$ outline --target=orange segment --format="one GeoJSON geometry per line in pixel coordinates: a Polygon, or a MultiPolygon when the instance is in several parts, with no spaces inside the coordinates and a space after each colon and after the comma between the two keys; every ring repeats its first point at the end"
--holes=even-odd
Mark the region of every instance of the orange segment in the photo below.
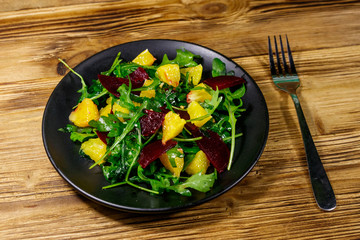
{"type": "MultiPolygon", "coordinates": [[[[204,102],[206,100],[211,100],[212,98],[212,96],[204,89],[198,89],[196,90],[191,90],[187,95],[187,102],[189,103],[193,101],[202,102],[204,102]]],[[[206,88],[208,87],[204,84],[202,83],[200,84],[199,84],[195,87],[201,87],[206,88]]]]}
{"type": "Polygon", "coordinates": [[[193,175],[198,173],[201,171],[202,174],[205,174],[207,170],[207,169],[210,165],[210,163],[205,154],[202,150],[201,150],[197,152],[194,158],[191,162],[187,167],[185,171],[190,175],[193,175]]]}
{"type": "MultiPolygon", "coordinates": [[[[204,116],[208,114],[207,112],[198,102],[194,101],[188,105],[188,107],[187,111],[189,115],[191,120],[194,119],[196,119],[204,116]]],[[[200,127],[202,126],[213,117],[209,116],[204,119],[200,120],[196,120],[192,121],[191,122],[198,127],[200,127]]]]}
{"type": "Polygon", "coordinates": [[[107,145],[99,138],[94,138],[86,141],[81,144],[81,150],[93,160],[96,162],[100,160],[105,154],[107,149],[107,145]]]}
{"type": "Polygon", "coordinates": [[[181,69],[181,73],[185,75],[185,77],[188,72],[188,77],[189,81],[191,81],[194,85],[198,85],[201,79],[203,70],[203,66],[200,64],[194,67],[183,68],[181,69]]]}
{"type": "Polygon", "coordinates": [[[179,116],[179,115],[175,113],[170,111],[165,116],[163,123],[163,128],[162,126],[163,133],[162,140],[162,144],[164,144],[169,140],[175,137],[180,133],[182,132],[183,128],[186,123],[186,121],[179,116]]]}
{"type": "Polygon", "coordinates": [[[88,127],[89,125],[88,123],[92,120],[98,121],[99,117],[100,117],[99,112],[97,106],[91,99],[87,98],[85,98],[82,102],[78,104],[77,108],[69,115],[69,120],[79,127],[88,127]]]}
{"type": "Polygon", "coordinates": [[[146,49],[137,56],[132,62],[136,63],[140,65],[146,66],[150,66],[155,62],[156,58],[146,49]]]}
{"type": "Polygon", "coordinates": [[[159,67],[156,72],[156,75],[161,81],[166,83],[171,86],[176,87],[179,85],[180,79],[180,70],[179,65],[175,64],[167,64],[159,67]]]}

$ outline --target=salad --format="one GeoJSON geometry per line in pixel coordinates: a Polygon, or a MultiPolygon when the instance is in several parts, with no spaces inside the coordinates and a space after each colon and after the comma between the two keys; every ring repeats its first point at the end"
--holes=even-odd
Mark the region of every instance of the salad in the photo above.
{"type": "Polygon", "coordinates": [[[102,187],[105,189],[128,185],[156,195],[171,191],[190,197],[193,191],[208,192],[215,183],[218,174],[231,169],[235,146],[235,139],[242,136],[237,132],[235,127],[237,120],[245,109],[242,106],[242,98],[246,91],[244,78],[234,76],[232,71],[227,71],[225,64],[218,58],[213,59],[211,77],[204,79],[202,61],[202,57],[184,49],[177,49],[175,58],[170,60],[166,54],[158,61],[147,48],[130,62],[123,60],[119,52],[109,70],[98,74],[98,79],[92,80],[92,84],[88,86],[82,77],[72,69],[63,61],[59,59],[67,68],[80,78],[82,85],[78,102],[69,116],[69,123],[58,131],[70,133],[70,140],[80,145],[80,154],[94,161],[90,168],[100,167],[109,185],[102,187]]]}

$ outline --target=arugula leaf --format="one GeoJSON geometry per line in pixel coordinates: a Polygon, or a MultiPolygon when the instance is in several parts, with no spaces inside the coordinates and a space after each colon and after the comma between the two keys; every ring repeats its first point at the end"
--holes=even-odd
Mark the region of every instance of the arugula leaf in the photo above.
{"type": "Polygon", "coordinates": [[[99,99],[109,93],[108,92],[105,88],[104,88],[99,79],[95,79],[97,80],[93,80],[91,85],[88,88],[88,98],[90,98],[92,100],[98,105],[103,104],[99,102],[100,101],[95,102],[95,100],[99,99]]]}
{"type": "Polygon", "coordinates": [[[213,114],[214,120],[216,117],[216,119],[215,123],[209,123],[210,126],[209,127],[210,130],[216,132],[223,140],[228,137],[231,136],[231,126],[229,122],[229,117],[228,115],[218,114],[213,114]]]}
{"type": "Polygon", "coordinates": [[[132,63],[119,63],[115,68],[113,72],[116,77],[125,78],[131,73],[135,71],[139,66],[138,64],[132,63]]]}
{"type": "Polygon", "coordinates": [[[70,133],[70,139],[74,142],[78,141],[81,142],[82,142],[88,139],[96,136],[96,133],[94,133],[93,128],[88,127],[84,128],[81,128],[74,125],[68,124],[67,123],[66,127],[58,129],[58,131],[66,133],[70,133]]]}
{"type": "Polygon", "coordinates": [[[214,58],[212,64],[212,75],[213,77],[222,76],[226,75],[226,67],[225,63],[223,63],[220,59],[216,58],[214,58]]]}
{"type": "Polygon", "coordinates": [[[177,94],[172,89],[168,89],[164,87],[162,88],[158,88],[158,89],[154,98],[148,99],[150,98],[144,98],[148,100],[148,109],[152,109],[155,111],[161,111],[161,109],[159,109],[165,105],[167,105],[167,106],[170,111],[172,107],[171,105],[176,103],[177,99],[176,100],[177,94]]]}
{"type": "Polygon", "coordinates": [[[219,97],[219,91],[217,88],[216,91],[215,91],[211,89],[209,91],[211,96],[211,100],[206,99],[205,102],[208,106],[207,108],[206,106],[207,111],[210,115],[214,113],[217,108],[222,101],[222,96],[219,97]]]}
{"type": "Polygon", "coordinates": [[[89,133],[93,132],[93,129],[89,127],[83,127],[85,128],[78,127],[74,125],[70,124],[67,124],[66,127],[58,129],[58,131],[68,133],[74,132],[85,133],[89,133]]]}
{"type": "Polygon", "coordinates": [[[88,95],[87,86],[82,76],[76,72],[71,68],[70,68],[66,62],[59,58],[58,60],[63,64],[72,72],[77,76],[80,78],[82,86],[82,88],[76,92],[82,93],[81,94],[81,95],[78,101],[80,103],[83,99],[87,98],[89,94],[88,95]]]}
{"type": "Polygon", "coordinates": [[[187,190],[187,188],[191,188],[201,192],[206,192],[210,190],[213,186],[216,179],[217,179],[217,175],[216,171],[210,174],[203,174],[200,172],[197,174],[195,174],[190,177],[184,182],[180,184],[169,187],[176,192],[186,196],[189,196],[189,190],[187,190]]]}
{"type": "Polygon", "coordinates": [[[120,59],[121,52],[119,52],[116,57],[115,60],[114,60],[112,65],[109,70],[101,73],[101,75],[104,75],[109,76],[122,61],[122,59],[120,59]]]}
{"type": "Polygon", "coordinates": [[[176,50],[177,54],[174,60],[169,60],[167,55],[165,54],[164,53],[163,59],[160,65],[171,64],[177,64],[181,67],[179,68],[186,67],[193,67],[198,65],[198,63],[193,59],[200,58],[201,58],[201,56],[193,54],[193,53],[185,49],[184,50],[178,49],[176,50]]]}
{"type": "MultiPolygon", "coordinates": [[[[246,89],[244,83],[241,87],[232,93],[230,93],[232,94],[228,93],[229,98],[230,96],[232,100],[238,99],[236,100],[241,100],[241,99],[244,95],[246,91],[246,89]]],[[[230,92],[229,88],[227,91],[230,92]]]]}
{"type": "Polygon", "coordinates": [[[227,72],[225,63],[220,60],[221,59],[215,58],[214,57],[212,64],[212,77],[224,76],[229,75],[227,76],[231,75],[232,76],[236,74],[234,73],[236,72],[232,71],[227,72]]]}
{"type": "Polygon", "coordinates": [[[136,108],[131,98],[131,88],[124,84],[122,84],[117,90],[120,94],[120,96],[118,100],[116,100],[116,103],[125,108],[129,109],[130,111],[134,111],[136,108]]]}
{"type": "Polygon", "coordinates": [[[227,169],[230,170],[231,168],[233,158],[235,149],[235,143],[236,127],[236,123],[237,121],[236,116],[240,115],[240,112],[244,111],[244,109],[241,109],[242,103],[241,97],[243,96],[245,92],[245,88],[244,84],[238,89],[232,93],[228,88],[221,90],[223,94],[224,93],[225,97],[224,106],[227,110],[229,115],[228,123],[229,122],[231,126],[231,142],[230,157],[227,169]],[[233,103],[237,100],[238,104],[233,103]]]}
{"type": "Polygon", "coordinates": [[[117,164],[112,163],[109,165],[102,165],[102,170],[106,180],[110,182],[111,183],[115,183],[125,175],[127,168],[128,167],[124,165],[120,162],[117,164]]]}
{"type": "Polygon", "coordinates": [[[70,134],[70,138],[73,142],[80,141],[78,142],[83,142],[88,139],[91,138],[98,136],[94,133],[83,133],[73,132],[70,134]]]}
{"type": "Polygon", "coordinates": [[[99,130],[101,132],[109,132],[108,135],[108,137],[114,137],[120,135],[120,134],[126,126],[126,124],[122,123],[118,118],[118,117],[113,114],[108,114],[108,116],[101,116],[98,121],[91,120],[89,123],[90,126],[95,128],[99,130]]]}

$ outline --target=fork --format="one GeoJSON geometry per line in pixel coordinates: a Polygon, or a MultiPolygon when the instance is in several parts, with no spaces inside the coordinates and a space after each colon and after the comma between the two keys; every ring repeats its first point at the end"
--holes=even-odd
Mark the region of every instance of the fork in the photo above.
{"type": "Polygon", "coordinates": [[[280,47],[281,51],[282,61],[278,50],[278,46],[275,35],[274,39],[276,62],[276,66],[275,64],[270,37],[268,37],[269,56],[271,75],[276,86],[282,90],[290,94],[295,106],[301,131],[306,154],[307,163],[314,196],[318,206],[323,210],[328,211],[335,209],[336,205],[336,199],[331,185],[321,161],[314,143],[299,101],[296,91],[300,85],[300,81],[296,70],[287,36],[286,38],[289,67],[287,63],[281,36],[279,36],[280,47]]]}

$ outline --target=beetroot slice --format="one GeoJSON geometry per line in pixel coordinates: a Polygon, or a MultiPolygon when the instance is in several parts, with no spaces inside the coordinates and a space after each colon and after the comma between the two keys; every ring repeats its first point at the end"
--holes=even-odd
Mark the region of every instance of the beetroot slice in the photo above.
{"type": "MultiPolygon", "coordinates": [[[[100,82],[104,87],[106,89],[112,94],[117,97],[121,96],[120,95],[117,91],[117,89],[123,84],[127,84],[125,85],[129,86],[129,79],[127,78],[119,78],[114,76],[98,75],[100,82]]],[[[143,68],[139,67],[139,68],[129,75],[131,81],[132,87],[132,89],[138,88],[142,87],[145,80],[149,78],[148,74],[146,72],[143,68]]]]}
{"type": "Polygon", "coordinates": [[[148,136],[154,134],[161,126],[164,120],[166,113],[160,112],[156,112],[152,110],[144,110],[144,111],[147,115],[142,116],[139,120],[140,122],[142,136],[148,136]]]}
{"type": "Polygon", "coordinates": [[[161,140],[157,140],[157,141],[151,143],[145,146],[142,150],[139,157],[138,161],[141,166],[141,167],[145,168],[151,163],[158,158],[164,153],[177,145],[177,141],[171,140],[167,141],[165,145],[163,145],[161,140]]]}
{"type": "Polygon", "coordinates": [[[117,97],[120,97],[120,95],[117,91],[117,90],[121,85],[125,83],[127,85],[129,84],[127,79],[123,78],[118,78],[113,76],[99,75],[98,76],[100,82],[103,86],[106,89],[112,94],[117,97]]]}
{"type": "Polygon", "coordinates": [[[106,144],[107,144],[107,132],[104,132],[96,131],[96,133],[100,140],[106,144]]]}
{"type": "Polygon", "coordinates": [[[235,76],[216,76],[218,77],[213,77],[205,80],[202,82],[209,86],[214,90],[216,90],[217,87],[219,90],[223,89],[228,88],[239,85],[243,83],[245,83],[245,81],[243,78],[235,76]]]}
{"type": "Polygon", "coordinates": [[[139,67],[135,70],[135,71],[130,74],[129,75],[132,82],[132,84],[137,83],[141,83],[141,84],[140,88],[142,86],[144,81],[148,79],[149,79],[149,75],[147,73],[143,68],[139,67]]]}
{"type": "Polygon", "coordinates": [[[191,124],[187,124],[188,130],[192,133],[194,137],[202,137],[202,139],[195,141],[199,147],[206,155],[210,162],[216,169],[219,173],[223,172],[226,168],[229,162],[230,152],[226,144],[222,140],[220,136],[216,133],[212,131],[208,130],[206,135],[202,132],[195,125],[191,124]]]}

